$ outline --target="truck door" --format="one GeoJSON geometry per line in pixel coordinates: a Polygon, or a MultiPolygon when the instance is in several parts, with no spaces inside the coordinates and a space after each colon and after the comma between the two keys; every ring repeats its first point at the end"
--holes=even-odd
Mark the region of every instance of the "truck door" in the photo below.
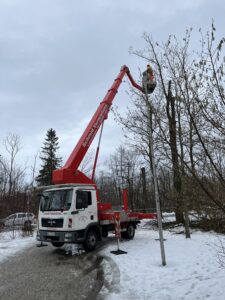
{"type": "Polygon", "coordinates": [[[97,222],[97,207],[95,190],[77,190],[76,193],[75,209],[76,213],[74,219],[75,226],[74,230],[81,230],[86,228],[90,223],[97,222]]]}

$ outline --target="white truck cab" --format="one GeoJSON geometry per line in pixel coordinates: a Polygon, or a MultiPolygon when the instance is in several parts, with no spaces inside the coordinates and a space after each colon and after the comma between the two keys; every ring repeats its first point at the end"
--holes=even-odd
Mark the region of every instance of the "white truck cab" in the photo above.
{"type": "Polygon", "coordinates": [[[94,185],[68,184],[66,185],[57,185],[46,187],[40,196],[40,204],[38,222],[38,227],[37,240],[40,241],[51,242],[53,246],[60,247],[65,243],[84,243],[84,245],[87,250],[91,250],[92,244],[96,243],[98,239],[101,239],[101,234],[98,219],[97,207],[96,190],[94,185]],[[91,231],[91,236],[87,242],[87,237],[90,236],[91,231]]]}

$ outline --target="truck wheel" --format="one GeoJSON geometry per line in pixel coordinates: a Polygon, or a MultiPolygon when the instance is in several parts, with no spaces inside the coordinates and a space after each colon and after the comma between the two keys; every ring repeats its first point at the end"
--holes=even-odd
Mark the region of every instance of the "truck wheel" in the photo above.
{"type": "Polygon", "coordinates": [[[134,224],[130,223],[129,223],[127,227],[127,230],[125,232],[121,232],[121,234],[122,238],[127,239],[133,239],[135,234],[135,228],[134,224]]]}
{"type": "Polygon", "coordinates": [[[106,238],[107,236],[108,238],[108,231],[105,229],[103,229],[102,232],[102,237],[106,238]]]}
{"type": "Polygon", "coordinates": [[[52,242],[52,245],[55,247],[61,247],[65,244],[62,242],[52,242]]]}
{"type": "Polygon", "coordinates": [[[97,235],[95,231],[91,230],[89,231],[88,231],[85,242],[83,243],[84,249],[88,252],[89,252],[95,249],[95,248],[97,244],[97,235]]]}

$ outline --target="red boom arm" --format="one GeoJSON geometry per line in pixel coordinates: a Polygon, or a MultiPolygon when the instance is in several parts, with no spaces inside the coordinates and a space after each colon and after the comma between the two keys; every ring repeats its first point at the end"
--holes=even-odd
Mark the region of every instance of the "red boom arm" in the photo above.
{"type": "Polygon", "coordinates": [[[78,168],[85,155],[91,144],[99,128],[103,122],[107,117],[114,98],[125,74],[127,75],[133,86],[143,92],[142,87],[137,84],[132,77],[129,70],[128,66],[123,66],[121,69],[119,74],[103,100],[100,104],[98,108],[80,139],[67,161],[64,166],[60,169],[53,171],[52,180],[54,184],[77,183],[94,184],[94,181],[89,178],[77,169],[78,168]]]}

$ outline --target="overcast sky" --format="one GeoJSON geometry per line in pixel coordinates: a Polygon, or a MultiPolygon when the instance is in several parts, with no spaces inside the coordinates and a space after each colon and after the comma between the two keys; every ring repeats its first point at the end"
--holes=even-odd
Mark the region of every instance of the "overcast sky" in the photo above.
{"type": "MultiPolygon", "coordinates": [[[[24,147],[20,155],[21,160],[31,162],[35,154],[42,145],[46,132],[50,128],[55,129],[60,140],[60,154],[65,161],[83,132],[88,122],[117,75],[122,65],[126,64],[130,69],[134,77],[138,78],[139,68],[144,69],[147,62],[129,54],[129,47],[136,49],[143,49],[145,45],[142,37],[144,32],[151,34],[155,40],[162,41],[167,38],[169,34],[175,34],[181,37],[184,33],[186,28],[193,27],[197,30],[201,27],[206,30],[210,28],[211,20],[214,19],[218,35],[224,36],[225,20],[225,1],[213,0],[141,0],[94,0],[90,1],[62,0],[0,0],[0,108],[1,112],[0,121],[0,153],[4,154],[3,140],[10,133],[19,134],[24,147]]],[[[105,124],[101,152],[105,159],[123,140],[119,127],[111,116],[105,124]]],[[[116,97],[115,101],[118,107],[124,108],[130,99],[125,92],[128,86],[125,82],[116,97]]]]}

